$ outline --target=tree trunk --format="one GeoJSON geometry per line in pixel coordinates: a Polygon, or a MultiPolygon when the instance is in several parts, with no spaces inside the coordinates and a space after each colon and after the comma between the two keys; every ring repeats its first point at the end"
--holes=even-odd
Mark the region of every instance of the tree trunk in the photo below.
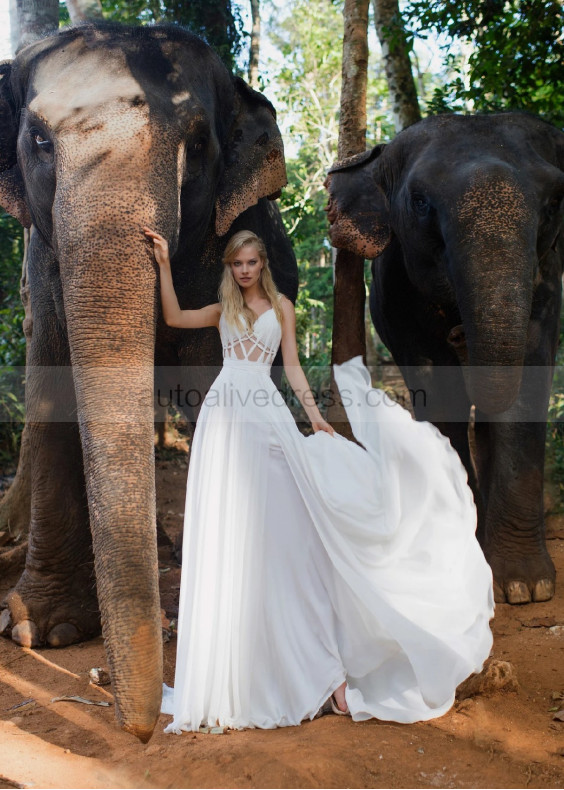
{"type": "Polygon", "coordinates": [[[372,324],[368,300],[365,301],[365,314],[364,318],[366,343],[366,362],[368,367],[372,373],[376,372],[379,365],[379,361],[377,345],[377,335],[372,324]]]}
{"type": "Polygon", "coordinates": [[[258,89],[259,85],[259,67],[260,35],[261,22],[260,13],[260,0],[251,0],[252,27],[250,43],[250,55],[248,77],[249,83],[253,89],[258,89]]]}
{"type": "Polygon", "coordinates": [[[384,61],[390,99],[392,106],[396,133],[421,119],[421,114],[418,102],[417,92],[412,72],[409,50],[400,12],[398,0],[372,0],[374,12],[375,25],[382,51],[382,56],[384,61]]]}
{"type": "Polygon", "coordinates": [[[75,24],[86,21],[89,19],[103,19],[103,14],[100,0],[66,0],[67,9],[72,23],[75,24]]]}
{"type": "Polygon", "coordinates": [[[20,35],[19,28],[18,13],[17,0],[10,0],[9,8],[10,32],[11,58],[15,57],[19,42],[20,35]]]}
{"type": "MultiPolygon", "coordinates": [[[[368,48],[367,37],[369,0],[345,0],[342,77],[338,155],[342,159],[365,150],[366,140],[366,103],[368,48]]],[[[354,356],[361,355],[366,362],[366,344],[364,322],[365,300],[364,259],[344,250],[338,250],[334,261],[334,313],[332,351],[332,364],[340,364],[354,356]]],[[[336,396],[333,405],[329,409],[329,419],[337,429],[349,438],[353,438],[341,400],[336,396]]],[[[331,390],[337,396],[338,392],[332,372],[331,390]]]]}
{"type": "Polygon", "coordinates": [[[369,0],[345,0],[341,96],[340,107],[340,121],[338,147],[338,156],[340,160],[366,150],[366,102],[368,51],[367,33],[369,0]]]}
{"type": "Polygon", "coordinates": [[[54,32],[58,29],[59,21],[59,4],[58,0],[17,0],[17,10],[18,24],[20,36],[19,40],[18,49],[38,39],[44,35],[54,32]]]}

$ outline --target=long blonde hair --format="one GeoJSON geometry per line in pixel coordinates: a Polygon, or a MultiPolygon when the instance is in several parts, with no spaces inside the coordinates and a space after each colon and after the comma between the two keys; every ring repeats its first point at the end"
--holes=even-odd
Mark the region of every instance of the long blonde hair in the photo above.
{"type": "Polygon", "coordinates": [[[224,268],[218,292],[219,301],[222,305],[222,313],[228,323],[243,331],[243,327],[240,320],[241,313],[245,321],[247,331],[251,331],[258,316],[244,301],[242,289],[238,285],[233,276],[230,265],[243,246],[250,245],[255,246],[263,265],[259,278],[259,283],[272,306],[278,320],[282,326],[283,317],[280,305],[280,293],[275,285],[269,265],[266,248],[262,239],[253,232],[248,230],[244,230],[236,233],[229,241],[224,251],[223,260],[224,268]]]}

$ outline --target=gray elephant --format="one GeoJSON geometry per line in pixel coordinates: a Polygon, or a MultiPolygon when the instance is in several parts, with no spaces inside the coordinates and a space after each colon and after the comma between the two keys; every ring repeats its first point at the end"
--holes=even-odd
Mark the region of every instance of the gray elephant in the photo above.
{"type": "Polygon", "coordinates": [[[275,205],[269,202],[286,182],[282,142],[271,103],[225,70],[218,57],[202,40],[174,26],[132,28],[102,23],[69,29],[22,49],[13,62],[0,65],[0,204],[32,231],[28,258],[33,328],[28,356],[27,419],[32,458],[32,494],[30,539],[25,571],[8,598],[11,637],[21,645],[65,645],[97,634],[101,620],[120,724],[145,742],[151,735],[161,706],[162,654],[156,538],[153,430],[154,364],[163,375],[158,385],[206,392],[221,363],[221,342],[215,329],[177,331],[165,326],[159,311],[158,271],[142,226],[154,227],[169,239],[174,280],[181,306],[193,309],[217,300],[222,253],[230,233],[248,227],[266,239],[276,284],[293,301],[297,292],[297,266],[275,205]]]}
{"type": "Polygon", "coordinates": [[[564,188],[564,133],[524,112],[473,116],[446,115],[427,118],[402,132],[390,143],[334,165],[327,180],[330,196],[328,208],[333,244],[373,259],[370,306],[373,323],[401,369],[412,396],[417,419],[430,419],[450,439],[466,467],[478,507],[478,535],[495,577],[496,600],[516,604],[550,599],[554,595],[555,570],[544,543],[543,482],[546,417],[558,338],[564,246],[562,235],[564,188]],[[475,408],[474,447],[471,454],[468,427],[472,404],[475,408]]]}

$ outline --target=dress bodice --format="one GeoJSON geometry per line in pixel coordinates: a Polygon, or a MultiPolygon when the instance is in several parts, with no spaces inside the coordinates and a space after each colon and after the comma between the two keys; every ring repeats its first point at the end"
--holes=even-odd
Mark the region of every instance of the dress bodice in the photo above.
{"type": "Polygon", "coordinates": [[[238,328],[227,322],[222,312],[220,317],[219,328],[223,351],[224,360],[239,360],[243,362],[255,362],[261,365],[271,366],[281,341],[281,326],[272,307],[259,315],[250,332],[245,329],[241,332],[238,328]]]}

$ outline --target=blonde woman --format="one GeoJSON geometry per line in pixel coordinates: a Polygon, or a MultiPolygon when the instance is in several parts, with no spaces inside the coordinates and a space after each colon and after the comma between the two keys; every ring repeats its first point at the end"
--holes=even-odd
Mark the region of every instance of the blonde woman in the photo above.
{"type": "Polygon", "coordinates": [[[441,716],[452,705],[457,684],[481,667],[493,643],[488,621],[493,614],[492,576],[475,537],[476,514],[466,475],[455,451],[431,424],[414,422],[408,413],[371,387],[369,373],[358,356],[335,368],[335,377],[354,432],[362,447],[335,433],[321,415],[298,360],[293,303],[275,289],[263,240],[250,231],[237,232],[226,245],[218,302],[196,310],[181,310],[173,287],[167,242],[161,235],[145,227],[159,265],[163,314],[168,325],[181,328],[218,327],[223,347],[223,367],[203,401],[193,438],[186,496],[177,653],[174,689],[165,686],[162,711],[174,717],[166,732],[196,731],[202,726],[270,728],[298,724],[319,714],[327,700],[336,714],[410,722],[441,716]],[[285,373],[313,426],[313,435],[302,436],[269,373],[277,348],[281,347],[285,373]]]}

